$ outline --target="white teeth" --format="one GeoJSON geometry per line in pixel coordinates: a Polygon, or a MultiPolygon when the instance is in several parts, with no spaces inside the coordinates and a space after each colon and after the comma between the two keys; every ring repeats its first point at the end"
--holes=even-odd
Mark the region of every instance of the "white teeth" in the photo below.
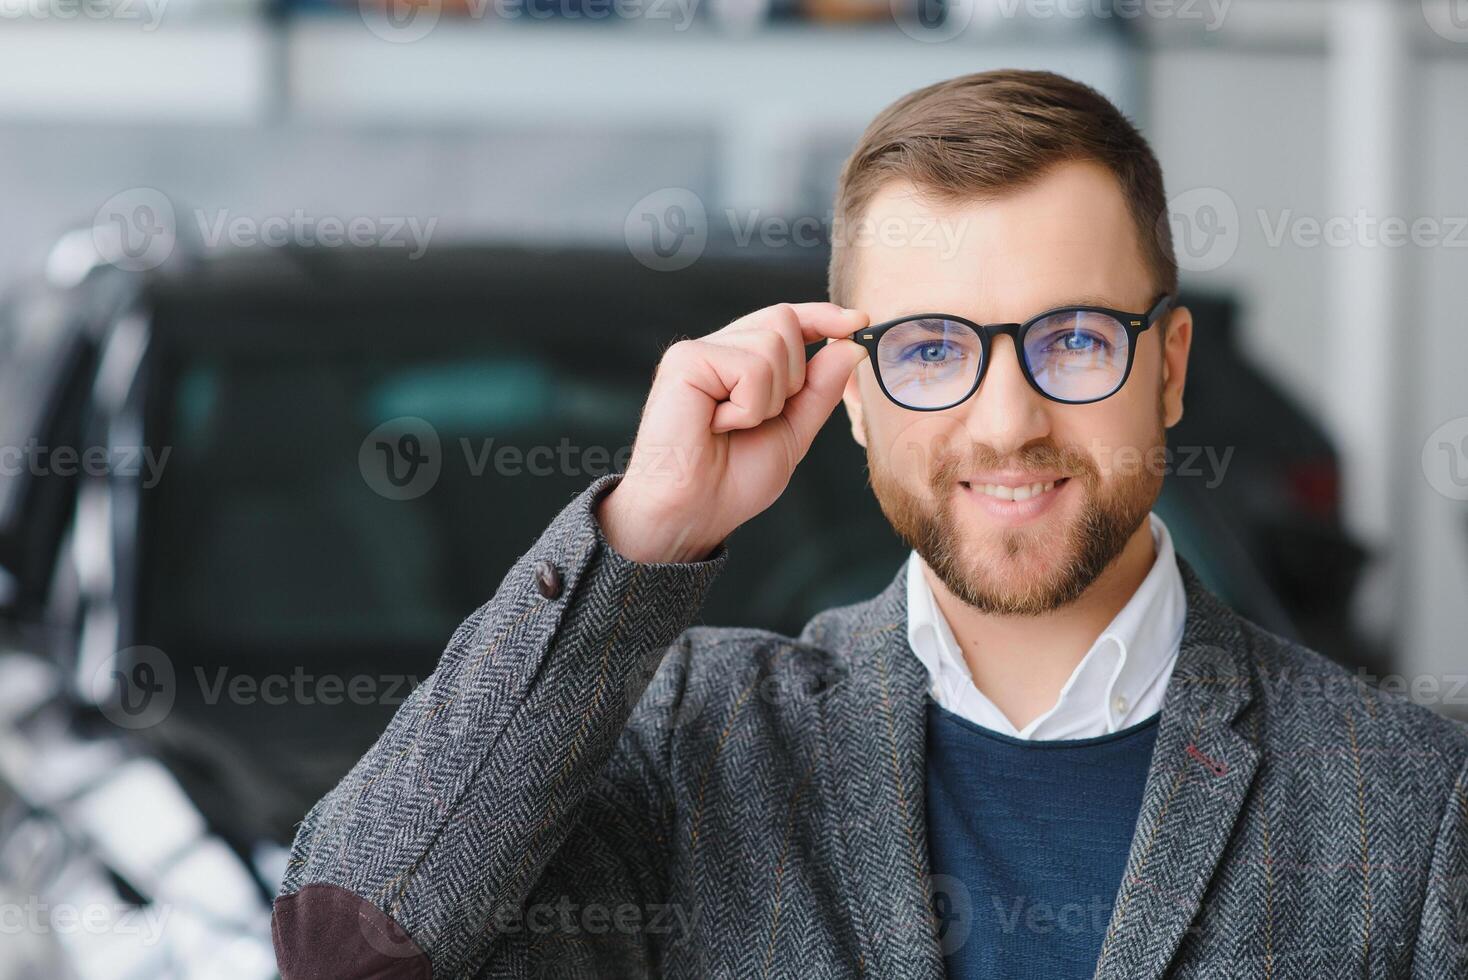
{"type": "Polygon", "coordinates": [[[1024,501],[1054,489],[1055,481],[1045,482],[1011,488],[1007,486],[990,484],[973,484],[972,488],[986,495],[1004,500],[1024,501]]]}

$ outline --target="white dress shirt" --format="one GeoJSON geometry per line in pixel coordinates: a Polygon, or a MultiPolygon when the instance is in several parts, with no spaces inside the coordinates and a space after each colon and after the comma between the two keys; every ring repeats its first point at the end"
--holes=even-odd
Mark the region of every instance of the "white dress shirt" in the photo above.
{"type": "Polygon", "coordinates": [[[1099,636],[1063,686],[1056,704],[1019,730],[976,686],[953,634],[923,574],[921,559],[914,550],[907,562],[908,637],[911,648],[928,671],[930,693],[938,705],[982,727],[1020,739],[1082,739],[1108,734],[1146,720],[1160,710],[1181,642],[1187,601],[1169,532],[1160,518],[1150,513],[1149,524],[1155,547],[1155,562],[1138,589],[1099,636]]]}

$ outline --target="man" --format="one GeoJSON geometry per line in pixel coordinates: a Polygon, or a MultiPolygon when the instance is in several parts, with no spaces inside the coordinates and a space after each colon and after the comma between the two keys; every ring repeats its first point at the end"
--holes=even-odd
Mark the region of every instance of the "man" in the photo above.
{"type": "Polygon", "coordinates": [[[905,96],[871,123],[841,174],[829,303],[778,305],[667,349],[650,390],[627,473],[598,480],[571,502],[452,638],[436,672],[404,705],[381,740],[302,824],[275,914],[276,947],[284,977],[441,977],[1162,978],[1468,977],[1468,740],[1446,720],[1361,685],[1334,665],[1233,615],[1201,586],[1150,509],[1159,491],[1164,430],[1181,417],[1192,322],[1177,293],[1161,172],[1143,137],[1095,91],[1048,72],[1004,71],[964,76],[905,96]],[[868,458],[872,490],[914,555],[875,599],[817,615],[796,639],[758,631],[689,627],[725,559],[724,538],[778,498],[810,442],[841,399],[868,458]]]}

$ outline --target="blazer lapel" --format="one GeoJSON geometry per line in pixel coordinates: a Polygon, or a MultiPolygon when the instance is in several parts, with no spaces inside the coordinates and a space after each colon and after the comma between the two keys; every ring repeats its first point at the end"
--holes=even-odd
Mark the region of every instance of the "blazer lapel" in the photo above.
{"type": "Polygon", "coordinates": [[[1202,900],[1252,784],[1260,757],[1256,745],[1237,730],[1236,721],[1253,698],[1249,659],[1236,617],[1203,587],[1188,564],[1179,558],[1187,596],[1187,615],[1178,660],[1168,688],[1135,835],[1097,968],[1096,980],[1152,980],[1162,977],[1199,912],[1202,900]]]}
{"type": "MultiPolygon", "coordinates": [[[[905,575],[900,573],[884,591],[869,602],[818,617],[801,638],[843,656],[847,669],[801,707],[799,723],[818,736],[817,780],[824,823],[855,929],[861,975],[942,980],[944,931],[954,919],[964,920],[963,896],[933,879],[929,862],[925,805],[926,672],[907,644],[905,575]]],[[[1202,900],[1252,784],[1259,761],[1258,748],[1236,728],[1253,697],[1248,657],[1235,615],[1206,590],[1185,560],[1178,558],[1189,604],[1178,660],[1170,681],[1134,838],[1096,972],[1096,980],[1156,980],[1163,975],[1200,910],[1202,900]]]]}
{"type": "Polygon", "coordinates": [[[824,802],[825,826],[856,932],[860,974],[871,977],[900,977],[909,980],[941,980],[944,971],[929,892],[930,878],[925,808],[926,674],[907,644],[905,575],[900,572],[883,592],[868,602],[833,614],[825,628],[814,622],[805,636],[843,656],[850,669],[808,703],[805,721],[818,736],[818,783],[824,802]]]}

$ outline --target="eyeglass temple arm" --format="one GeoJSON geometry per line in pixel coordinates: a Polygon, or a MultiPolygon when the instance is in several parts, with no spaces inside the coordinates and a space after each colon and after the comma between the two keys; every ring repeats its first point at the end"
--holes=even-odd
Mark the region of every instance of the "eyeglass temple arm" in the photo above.
{"type": "Polygon", "coordinates": [[[1156,302],[1147,315],[1144,328],[1149,327],[1159,319],[1164,314],[1174,301],[1174,296],[1171,294],[1163,294],[1156,302]]]}

